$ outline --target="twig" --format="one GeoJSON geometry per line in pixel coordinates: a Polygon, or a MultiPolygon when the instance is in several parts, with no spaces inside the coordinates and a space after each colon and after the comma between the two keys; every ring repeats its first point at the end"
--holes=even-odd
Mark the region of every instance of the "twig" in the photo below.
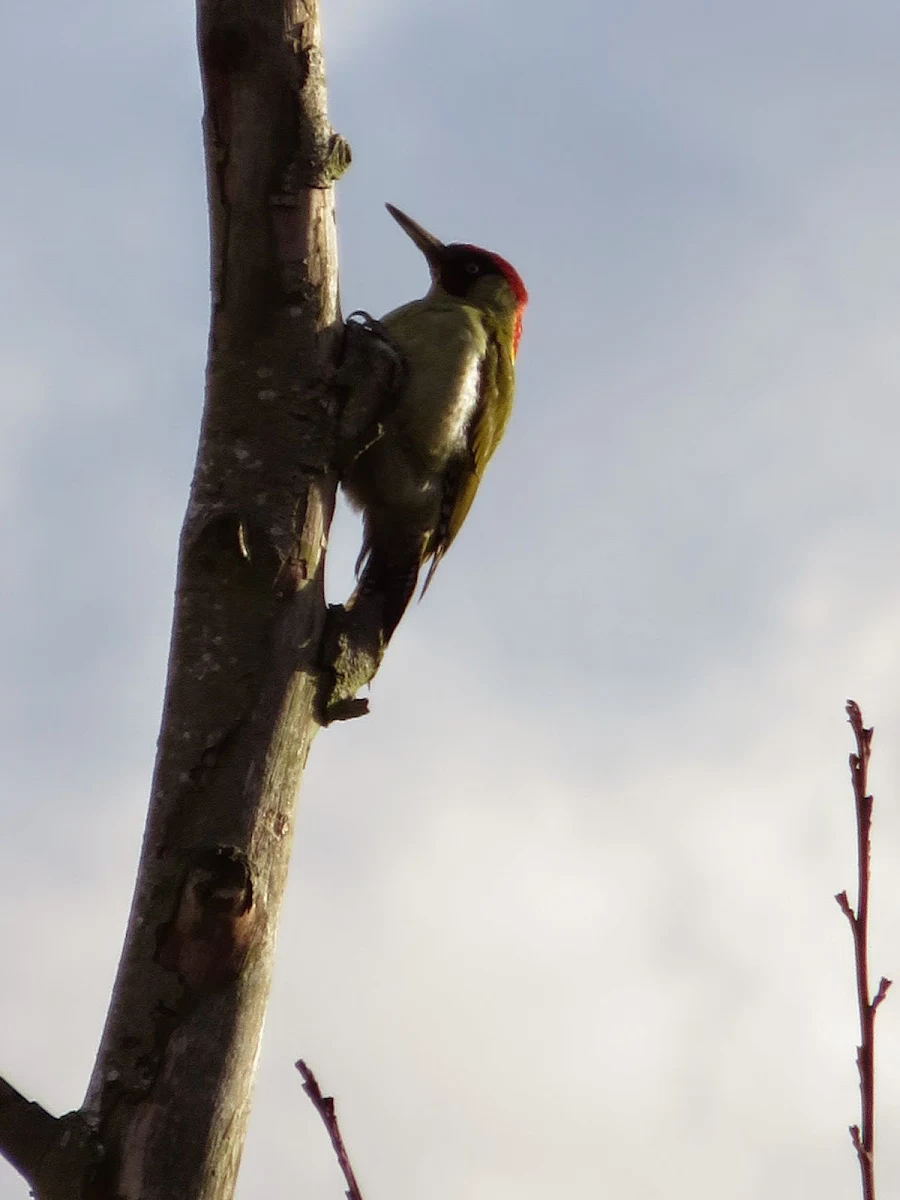
{"type": "Polygon", "coordinates": [[[858,900],[856,913],[851,906],[846,891],[836,894],[835,899],[850,924],[854,945],[860,1036],[857,1057],[861,1099],[861,1125],[850,1126],[850,1137],[859,1161],[862,1182],[863,1200],[875,1200],[874,1151],[874,1073],[875,1015],[892,982],[882,976],[874,997],[870,998],[868,951],[868,920],[873,796],[869,795],[867,777],[873,730],[865,727],[859,706],[850,699],[845,707],[856,742],[856,752],[850,755],[849,762],[856,809],[857,837],[858,900]]]}
{"type": "Polygon", "coordinates": [[[0,1154],[31,1183],[35,1179],[40,1163],[59,1134],[59,1122],[38,1104],[29,1101],[4,1079],[0,1077],[0,1154]]]}
{"type": "Polygon", "coordinates": [[[38,1103],[29,1101],[4,1079],[0,1076],[0,1153],[25,1179],[32,1190],[32,1195],[61,1199],[84,1195],[82,1187],[85,1176],[102,1160],[103,1148],[94,1129],[77,1111],[56,1119],[38,1103]]]}
{"type": "Polygon", "coordinates": [[[337,1159],[347,1185],[346,1196],[348,1200],[363,1200],[341,1135],[335,1111],[333,1098],[323,1096],[315,1076],[311,1070],[303,1060],[298,1060],[295,1065],[304,1082],[304,1089],[323,1121],[330,1137],[337,1159]]]}

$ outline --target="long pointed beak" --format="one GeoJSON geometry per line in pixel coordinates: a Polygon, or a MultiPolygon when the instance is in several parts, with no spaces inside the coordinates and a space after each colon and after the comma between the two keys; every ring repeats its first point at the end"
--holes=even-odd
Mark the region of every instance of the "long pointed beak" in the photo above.
{"type": "Polygon", "coordinates": [[[443,243],[404,213],[388,202],[385,207],[401,227],[414,242],[424,255],[429,265],[433,279],[437,277],[440,271],[441,253],[445,247],[443,243]]]}

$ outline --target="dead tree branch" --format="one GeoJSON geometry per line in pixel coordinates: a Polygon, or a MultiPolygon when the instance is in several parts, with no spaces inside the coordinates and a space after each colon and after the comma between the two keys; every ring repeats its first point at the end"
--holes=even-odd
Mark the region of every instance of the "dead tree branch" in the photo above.
{"type": "Polygon", "coordinates": [[[861,1124],[850,1126],[850,1135],[860,1166],[863,1200],[875,1200],[874,1147],[875,1099],[875,1015],[892,982],[882,976],[874,998],[870,997],[868,949],[868,928],[873,795],[868,794],[868,774],[873,728],[866,728],[858,705],[850,699],[845,706],[856,743],[856,752],[851,754],[849,761],[856,810],[858,891],[857,907],[854,913],[845,890],[834,897],[850,925],[854,945],[856,984],[860,1029],[860,1043],[856,1050],[861,1100],[861,1124]]]}
{"type": "Polygon", "coordinates": [[[0,1152],[28,1178],[41,1200],[71,1195],[94,1200],[225,1200],[232,1195],[240,1159],[291,843],[296,793],[312,740],[317,731],[318,652],[325,614],[321,563],[334,503],[337,420],[332,384],[340,337],[332,182],[348,163],[347,147],[328,125],[317,0],[198,0],[198,34],[205,101],[204,132],[211,226],[212,310],[205,411],[192,490],[181,539],[173,630],[162,727],[138,879],[111,1006],[84,1108],[66,1124],[26,1105],[13,1089],[0,1089],[0,1152]],[[70,1146],[72,1120],[90,1151],[51,1179],[39,1167],[52,1136],[70,1146]]]}
{"type": "Polygon", "coordinates": [[[323,1096],[315,1076],[311,1070],[303,1060],[298,1060],[295,1065],[304,1081],[304,1090],[310,1098],[321,1118],[329,1135],[339,1165],[347,1185],[346,1196],[347,1200],[363,1200],[347,1151],[344,1144],[336,1114],[333,1097],[323,1096]]]}

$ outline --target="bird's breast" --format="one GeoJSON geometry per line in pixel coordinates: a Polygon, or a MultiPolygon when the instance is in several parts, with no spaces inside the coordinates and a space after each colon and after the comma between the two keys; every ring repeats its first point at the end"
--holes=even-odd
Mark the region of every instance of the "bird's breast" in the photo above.
{"type": "Polygon", "coordinates": [[[458,306],[446,311],[408,313],[394,326],[386,322],[406,361],[407,376],[397,415],[411,450],[434,470],[441,470],[451,458],[466,452],[470,426],[481,397],[483,365],[487,339],[477,316],[458,306]]]}

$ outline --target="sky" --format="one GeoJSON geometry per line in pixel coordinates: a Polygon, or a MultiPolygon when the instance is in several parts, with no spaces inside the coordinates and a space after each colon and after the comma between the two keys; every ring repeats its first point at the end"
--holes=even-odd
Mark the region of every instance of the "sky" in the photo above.
{"type": "MultiPolygon", "coordinates": [[[[513,418],[468,520],[423,602],[408,613],[371,693],[371,716],[319,735],[305,776],[269,1014],[238,1198],[343,1195],[331,1148],[292,1065],[302,1055],[334,1096],[365,1200],[539,1200],[566,1194],[636,1200],[844,1200],[860,1192],[847,1126],[858,1118],[851,936],[832,895],[856,884],[845,700],[853,696],[875,728],[872,974],[900,975],[900,508],[896,465],[900,426],[899,8],[886,0],[604,1],[465,0],[453,5],[321,0],[332,119],[355,153],[337,192],[343,308],[382,312],[425,291],[425,265],[382,207],[391,200],[444,239],[478,242],[513,261],[530,289],[513,418]]],[[[4,8],[0,108],[5,115],[0,173],[0,571],[5,619],[0,627],[0,1073],[56,1113],[79,1106],[90,1073],[125,927],[159,725],[177,547],[199,427],[208,314],[207,236],[194,19],[188,0],[41,6],[13,0],[4,8]]],[[[900,1194],[900,993],[879,1009],[878,1174],[883,1197],[900,1194]]],[[[340,512],[329,557],[329,596],[346,596],[360,532],[340,512]]],[[[0,1162],[0,1200],[25,1196],[24,1184],[0,1162]]]]}

